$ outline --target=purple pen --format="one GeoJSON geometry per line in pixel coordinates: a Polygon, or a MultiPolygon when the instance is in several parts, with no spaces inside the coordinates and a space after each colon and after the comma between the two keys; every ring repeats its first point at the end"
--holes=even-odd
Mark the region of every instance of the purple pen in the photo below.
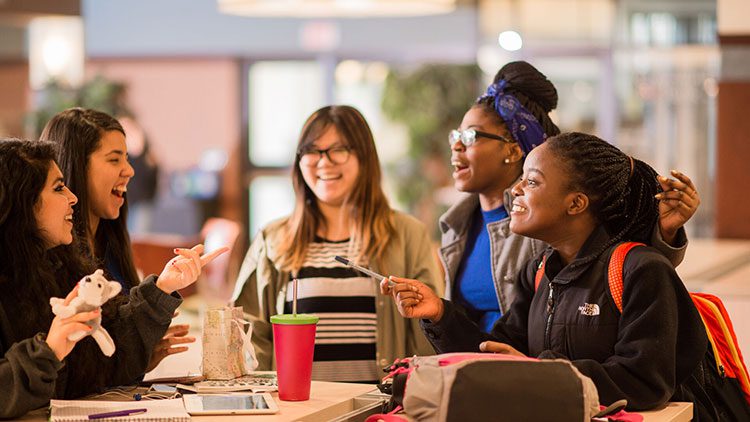
{"type": "Polygon", "coordinates": [[[102,413],[92,414],[88,416],[89,420],[112,418],[122,416],[126,416],[148,412],[146,408],[138,408],[136,409],[132,409],[116,411],[102,413]]]}

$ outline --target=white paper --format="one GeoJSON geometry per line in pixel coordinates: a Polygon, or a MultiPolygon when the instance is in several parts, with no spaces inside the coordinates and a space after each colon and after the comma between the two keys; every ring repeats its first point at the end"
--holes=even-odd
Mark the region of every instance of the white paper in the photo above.
{"type": "Polygon", "coordinates": [[[54,422],[59,421],[73,422],[78,421],[89,422],[88,416],[92,414],[144,408],[148,410],[144,413],[125,416],[102,419],[108,422],[119,421],[166,421],[187,422],[191,419],[185,409],[182,399],[150,400],[133,401],[94,401],[72,400],[51,400],[50,404],[51,412],[50,420],[54,422]]]}

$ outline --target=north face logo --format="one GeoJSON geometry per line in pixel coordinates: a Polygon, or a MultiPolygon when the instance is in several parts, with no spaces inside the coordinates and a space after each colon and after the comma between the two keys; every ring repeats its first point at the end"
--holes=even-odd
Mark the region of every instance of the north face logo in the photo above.
{"type": "Polygon", "coordinates": [[[600,309],[598,305],[594,304],[584,303],[584,305],[578,307],[578,309],[582,315],[589,316],[596,316],[600,314],[600,309]]]}

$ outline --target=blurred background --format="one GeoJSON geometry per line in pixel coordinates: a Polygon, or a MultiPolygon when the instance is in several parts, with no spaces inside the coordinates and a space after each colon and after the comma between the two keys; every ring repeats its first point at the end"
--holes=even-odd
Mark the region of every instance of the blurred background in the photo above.
{"type": "Polygon", "coordinates": [[[394,207],[415,214],[432,228],[437,242],[437,217],[457,198],[450,175],[447,131],[459,125],[463,114],[504,62],[521,59],[530,61],[553,81],[561,97],[553,118],[562,130],[592,132],[651,164],[662,174],[677,168],[692,177],[703,201],[687,230],[692,242],[680,273],[691,288],[722,293],[732,312],[749,312],[750,288],[750,197],[741,190],[750,184],[750,120],[745,115],[750,108],[750,3],[746,0],[77,0],[0,0],[0,136],[35,138],[49,117],[72,105],[97,108],[120,117],[126,126],[130,154],[137,173],[129,185],[130,227],[141,268],[148,270],[148,258],[161,257],[159,245],[175,246],[199,237],[211,244],[235,243],[234,256],[216,276],[217,289],[229,289],[248,241],[268,221],[288,214],[294,204],[289,172],[300,127],[311,111],[330,103],[352,104],[362,111],[374,131],[389,197],[394,207]]]}

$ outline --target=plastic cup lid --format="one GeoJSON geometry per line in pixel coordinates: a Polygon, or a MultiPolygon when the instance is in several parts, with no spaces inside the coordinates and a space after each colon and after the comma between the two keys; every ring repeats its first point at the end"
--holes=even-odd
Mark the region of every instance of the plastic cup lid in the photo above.
{"type": "Polygon", "coordinates": [[[270,317],[270,321],[275,324],[292,325],[296,325],[315,324],[319,321],[319,317],[314,315],[308,314],[297,314],[296,316],[291,314],[277,314],[270,317]]]}

